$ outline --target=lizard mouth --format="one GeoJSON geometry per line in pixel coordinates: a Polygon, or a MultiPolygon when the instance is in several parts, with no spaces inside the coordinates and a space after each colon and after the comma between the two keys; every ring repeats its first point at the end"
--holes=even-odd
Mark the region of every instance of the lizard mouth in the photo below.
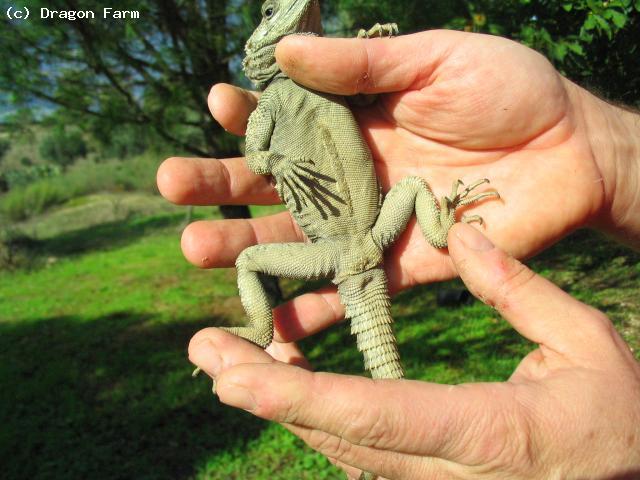
{"type": "Polygon", "coordinates": [[[264,86],[280,71],[275,59],[275,52],[276,44],[284,37],[293,34],[321,34],[322,30],[318,0],[296,0],[291,2],[282,10],[269,20],[264,19],[247,42],[245,46],[246,55],[242,63],[246,76],[259,87],[264,86]]]}

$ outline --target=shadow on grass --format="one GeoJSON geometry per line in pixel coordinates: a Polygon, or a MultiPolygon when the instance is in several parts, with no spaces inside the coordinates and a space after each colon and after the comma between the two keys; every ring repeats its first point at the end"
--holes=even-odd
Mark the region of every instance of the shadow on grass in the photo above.
{"type": "MultiPolygon", "coordinates": [[[[445,308],[436,306],[436,293],[453,285],[447,283],[418,287],[402,293],[393,298],[395,329],[401,339],[400,348],[401,356],[408,371],[419,372],[429,365],[439,362],[460,370],[466,379],[504,379],[510,375],[512,367],[533,347],[494,312],[477,301],[469,307],[445,308]],[[477,332],[467,332],[462,324],[469,328],[477,326],[477,332]],[[472,321],[464,324],[465,317],[472,321]]],[[[640,272],[640,268],[633,266],[640,263],[640,254],[614,242],[593,231],[579,230],[527,263],[535,270],[551,272],[553,281],[571,294],[575,288],[595,292],[605,289],[623,289],[636,288],[640,272]]],[[[361,355],[355,348],[355,339],[349,333],[349,323],[343,323],[303,343],[318,369],[344,373],[360,373],[362,369],[361,355]],[[322,349],[315,347],[321,341],[322,349]]],[[[294,284],[294,289],[289,298],[318,288],[327,282],[319,281],[302,285],[294,284]]],[[[615,305],[594,305],[610,314],[619,307],[615,305]]],[[[454,288],[463,285],[456,282],[454,288]]]]}
{"type": "Polygon", "coordinates": [[[19,321],[0,324],[0,421],[0,461],[3,479],[77,479],[94,478],[178,479],[192,477],[197,467],[215,452],[241,450],[245,442],[256,437],[265,424],[254,417],[220,405],[210,391],[210,382],[204,378],[191,379],[192,368],[186,357],[186,346],[193,333],[206,325],[229,323],[225,318],[196,320],[179,323],[153,323],[147,317],[128,312],[118,314],[94,319],[71,316],[53,318],[35,322],[19,321]]]}
{"type": "MultiPolygon", "coordinates": [[[[476,302],[472,305],[444,309],[436,305],[435,297],[439,287],[433,285],[419,287],[406,291],[394,298],[395,332],[399,339],[399,350],[408,378],[417,378],[432,365],[438,364],[461,371],[459,381],[472,381],[479,377],[483,380],[504,380],[510,376],[517,362],[533,347],[504,321],[497,321],[491,309],[476,302]],[[478,332],[471,335],[461,323],[465,318],[478,326],[478,332]],[[487,314],[480,318],[479,310],[484,308],[487,314]],[[408,310],[413,313],[401,313],[408,310]]],[[[363,374],[362,354],[356,348],[356,338],[350,334],[349,322],[343,322],[302,342],[303,351],[309,352],[309,358],[318,370],[349,374],[363,374]]]]}
{"type": "Polygon", "coordinates": [[[63,256],[95,250],[106,250],[130,244],[151,233],[175,225],[179,225],[184,219],[184,214],[178,213],[173,215],[168,214],[129,219],[101,224],[61,234],[47,239],[30,241],[28,247],[43,255],[63,256]]]}

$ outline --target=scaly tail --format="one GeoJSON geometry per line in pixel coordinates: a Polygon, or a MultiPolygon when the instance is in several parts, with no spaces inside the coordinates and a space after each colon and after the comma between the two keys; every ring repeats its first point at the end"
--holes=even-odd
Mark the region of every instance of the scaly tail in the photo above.
{"type": "MultiPolygon", "coordinates": [[[[392,328],[393,320],[390,313],[390,302],[388,291],[386,275],[383,269],[379,267],[347,278],[337,287],[346,310],[345,317],[351,320],[351,333],[356,335],[358,349],[363,353],[365,369],[371,372],[372,378],[377,379],[399,379],[404,376],[397,347],[397,342],[392,328]]],[[[359,480],[373,480],[377,478],[373,473],[363,472],[359,480]]]]}
{"type": "Polygon", "coordinates": [[[397,347],[397,343],[392,328],[393,320],[390,313],[390,301],[388,293],[386,276],[383,269],[379,267],[350,277],[341,282],[338,288],[342,302],[346,308],[345,316],[351,320],[351,333],[356,335],[358,349],[363,353],[365,369],[369,371],[374,379],[398,379],[403,377],[403,372],[397,347]]]}

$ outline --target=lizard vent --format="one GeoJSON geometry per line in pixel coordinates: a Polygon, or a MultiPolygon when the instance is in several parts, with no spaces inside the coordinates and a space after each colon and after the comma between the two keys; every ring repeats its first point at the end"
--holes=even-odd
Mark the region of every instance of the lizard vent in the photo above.
{"type": "Polygon", "coordinates": [[[387,280],[384,271],[380,267],[346,278],[338,287],[342,302],[346,309],[346,316],[351,322],[351,333],[356,335],[358,349],[363,353],[365,369],[371,372],[372,378],[402,378],[403,374],[396,342],[392,327],[393,321],[390,312],[390,301],[387,291],[387,280]]]}

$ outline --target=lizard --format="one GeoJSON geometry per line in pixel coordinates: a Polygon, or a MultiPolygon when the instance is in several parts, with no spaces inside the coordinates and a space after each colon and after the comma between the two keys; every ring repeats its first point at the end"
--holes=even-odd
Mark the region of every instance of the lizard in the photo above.
{"type": "MultiPolygon", "coordinates": [[[[319,0],[266,0],[262,6],[262,20],[245,45],[244,73],[262,93],[246,127],[245,155],[248,168],[257,175],[270,176],[281,199],[308,239],[307,243],[258,244],[241,251],[236,262],[238,289],[249,322],[244,326],[222,328],[265,349],[272,341],[274,333],[272,307],[259,279],[260,274],[307,280],[330,277],[336,285],[359,350],[363,353],[365,367],[374,379],[400,379],[404,375],[393,329],[386,275],[383,266],[383,251],[401,235],[415,211],[424,238],[435,248],[446,248],[448,230],[456,221],[456,209],[489,197],[499,197],[498,192],[471,193],[490,180],[482,179],[465,186],[461,180],[454,181],[451,194],[438,201],[425,180],[416,176],[407,177],[397,183],[384,196],[376,176],[372,154],[344,97],[312,90],[288,78],[275,61],[276,44],[287,35],[298,34],[319,36],[323,34],[319,0]]],[[[397,35],[396,24],[376,24],[371,30],[360,30],[358,37],[366,38],[397,35]]],[[[463,222],[483,222],[480,216],[462,217],[463,222]]],[[[362,478],[374,478],[371,474],[363,474],[362,478]]]]}

